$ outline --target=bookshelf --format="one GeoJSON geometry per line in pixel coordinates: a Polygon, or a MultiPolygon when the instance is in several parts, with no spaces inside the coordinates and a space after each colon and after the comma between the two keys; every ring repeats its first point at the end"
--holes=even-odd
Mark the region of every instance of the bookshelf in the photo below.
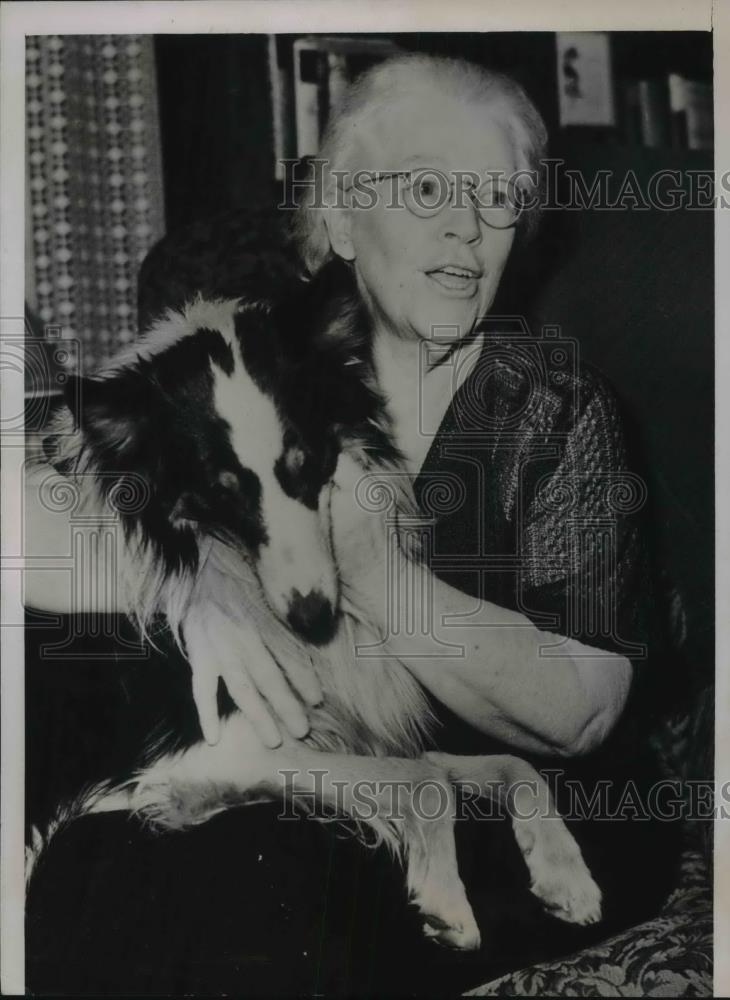
{"type": "Polygon", "coordinates": [[[274,134],[274,164],[276,180],[283,180],[285,175],[280,160],[317,155],[322,134],[331,111],[337,107],[347,86],[360,73],[378,61],[399,51],[398,45],[391,39],[367,36],[341,36],[313,35],[298,37],[270,35],[268,41],[268,62],[274,134]]]}
{"type": "Polygon", "coordinates": [[[270,63],[275,116],[285,123],[288,116],[293,137],[280,145],[281,155],[313,155],[330,110],[346,83],[375,61],[397,51],[439,51],[464,56],[517,76],[540,107],[554,137],[579,135],[621,145],[708,151],[713,147],[711,38],[703,33],[684,33],[678,41],[674,33],[620,33],[477,35],[471,33],[447,36],[395,35],[390,37],[304,36],[283,42],[271,36],[275,61],[270,63]],[[573,124],[581,100],[568,97],[572,90],[579,94],[582,86],[588,114],[583,124],[573,124]],[[290,90],[283,106],[275,95],[286,87],[290,90]]]}

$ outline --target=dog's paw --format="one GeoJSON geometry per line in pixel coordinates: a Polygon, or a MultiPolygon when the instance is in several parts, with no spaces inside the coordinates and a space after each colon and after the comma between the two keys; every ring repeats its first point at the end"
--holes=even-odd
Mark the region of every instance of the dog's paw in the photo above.
{"type": "Polygon", "coordinates": [[[532,878],[530,890],[544,905],[546,911],[555,917],[564,921],[584,925],[596,923],[601,919],[601,892],[592,877],[577,847],[566,830],[565,834],[571,842],[558,845],[546,843],[539,837],[526,859],[532,878]]]}
{"type": "Polygon", "coordinates": [[[423,887],[416,895],[413,901],[421,911],[424,935],[442,946],[460,950],[477,950],[480,946],[481,940],[479,931],[461,879],[454,885],[444,886],[440,881],[423,887]]]}
{"type": "Polygon", "coordinates": [[[478,950],[481,944],[480,932],[472,915],[468,921],[454,924],[446,922],[434,914],[424,915],[423,932],[425,936],[441,946],[457,950],[478,950]]]}

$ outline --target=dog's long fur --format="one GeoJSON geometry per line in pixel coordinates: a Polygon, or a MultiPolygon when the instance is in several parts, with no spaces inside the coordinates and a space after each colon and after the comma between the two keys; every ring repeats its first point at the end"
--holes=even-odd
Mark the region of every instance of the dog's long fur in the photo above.
{"type": "Polygon", "coordinates": [[[426,934],[457,948],[477,947],[480,939],[456,866],[451,807],[442,818],[425,822],[406,801],[401,815],[388,810],[381,792],[375,816],[361,817],[350,789],[361,779],[436,788],[451,806],[453,782],[502,780],[504,789],[528,778],[534,784],[538,818],[514,821],[515,832],[533,877],[533,891],[561,918],[584,923],[598,918],[600,896],[563,821],[540,818],[550,811],[548,788],[530,766],[514,757],[460,758],[425,753],[432,719],[424,692],[406,668],[392,657],[357,659],[355,636],[380,638],[361,610],[340,594],[329,537],[328,485],[339,461],[386,475],[394,500],[388,512],[405,558],[419,558],[409,536],[397,532],[398,517],[418,515],[375,379],[364,309],[339,268],[299,286],[283,302],[192,301],[183,311],[166,313],[143,340],[105,372],[70,387],[81,401],[78,429],[73,433],[70,413],[61,418],[48,442],[49,457],[60,472],[83,481],[94,506],[114,500],[142,483],[143,499],[117,504],[130,558],[121,571],[126,604],[143,634],[150,634],[155,617],[163,615],[183,651],[203,650],[210,633],[234,655],[241,631],[253,623],[277,662],[312,659],[325,699],[311,714],[311,733],[301,742],[287,737],[277,750],[265,750],[241,712],[226,716],[219,744],[179,744],[179,733],[140,750],[140,765],[131,782],[116,788],[97,788],[70,814],[121,806],[162,827],[182,829],[233,806],[308,790],[307,772],[325,771],[319,792],[324,803],[355,817],[404,862],[410,894],[424,914],[426,934]],[[289,786],[281,775],[295,774],[289,786]]]}

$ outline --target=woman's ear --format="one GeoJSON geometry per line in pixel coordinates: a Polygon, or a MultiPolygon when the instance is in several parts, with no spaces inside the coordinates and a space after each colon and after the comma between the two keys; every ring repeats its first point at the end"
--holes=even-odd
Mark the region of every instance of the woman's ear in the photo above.
{"type": "Polygon", "coordinates": [[[355,252],[352,240],[351,230],[352,218],[350,209],[343,207],[330,207],[325,211],[324,219],[331,247],[338,256],[347,261],[355,260],[355,252]]]}

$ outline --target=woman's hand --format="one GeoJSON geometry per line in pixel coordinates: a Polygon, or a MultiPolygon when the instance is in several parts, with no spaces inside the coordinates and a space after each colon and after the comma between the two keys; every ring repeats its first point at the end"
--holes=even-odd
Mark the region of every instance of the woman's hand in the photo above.
{"type": "MultiPolygon", "coordinates": [[[[224,680],[231,698],[251,723],[265,746],[275,748],[281,744],[283,728],[294,738],[301,739],[310,731],[306,708],[321,704],[322,689],[311,661],[293,657],[281,664],[274,659],[262,640],[255,623],[238,616],[232,617],[211,602],[205,600],[188,612],[181,627],[192,672],[192,690],[204,739],[211,744],[217,743],[220,733],[217,692],[220,677],[224,680]]],[[[370,478],[352,459],[341,456],[330,495],[330,508],[335,554],[342,581],[342,597],[346,605],[376,624],[385,619],[384,585],[387,532],[382,506],[389,484],[385,473],[370,478]]]]}
{"type": "Polygon", "coordinates": [[[216,744],[221,734],[217,695],[219,678],[223,678],[231,698],[249,721],[266,747],[274,748],[282,744],[282,726],[293,738],[302,739],[309,731],[309,721],[304,705],[313,707],[322,701],[322,690],[312,663],[293,658],[286,663],[278,664],[264,645],[254,623],[239,618],[232,619],[211,603],[189,611],[183,623],[183,635],[192,673],[192,690],[204,739],[210,744],[216,744]]]}

